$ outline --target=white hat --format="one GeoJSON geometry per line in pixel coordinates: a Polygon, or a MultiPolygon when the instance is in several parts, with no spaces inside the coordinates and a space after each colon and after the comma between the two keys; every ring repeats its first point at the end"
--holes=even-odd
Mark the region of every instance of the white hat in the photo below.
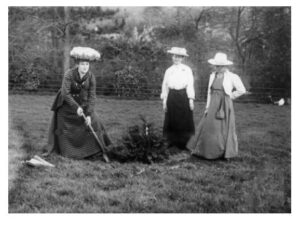
{"type": "Polygon", "coordinates": [[[217,52],[214,58],[215,59],[209,59],[208,62],[213,65],[232,65],[233,63],[233,62],[228,60],[227,57],[227,55],[223,53],[219,52],[218,54],[217,52]]]}
{"type": "Polygon", "coordinates": [[[172,47],[171,50],[166,51],[171,54],[179,55],[184,56],[190,56],[187,54],[187,50],[184,48],[176,47],[172,47]]]}
{"type": "Polygon", "coordinates": [[[91,48],[87,47],[75,47],[71,50],[70,55],[70,56],[74,58],[74,59],[81,60],[93,61],[101,59],[100,58],[100,53],[97,51],[91,48]]]}

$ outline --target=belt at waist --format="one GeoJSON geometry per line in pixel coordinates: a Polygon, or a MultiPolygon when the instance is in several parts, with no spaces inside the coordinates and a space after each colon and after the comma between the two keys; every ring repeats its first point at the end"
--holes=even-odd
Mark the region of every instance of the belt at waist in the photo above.
{"type": "Polygon", "coordinates": [[[186,92],[186,88],[182,88],[184,89],[178,89],[180,90],[174,89],[169,89],[169,92],[177,92],[181,93],[182,92],[186,92]]]}
{"type": "Polygon", "coordinates": [[[211,93],[225,94],[225,91],[222,89],[211,89],[211,93]]]}

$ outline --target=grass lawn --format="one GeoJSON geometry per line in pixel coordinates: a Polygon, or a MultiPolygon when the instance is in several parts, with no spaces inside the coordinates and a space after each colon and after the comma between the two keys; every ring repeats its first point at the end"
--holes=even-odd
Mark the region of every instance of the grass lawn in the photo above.
{"type": "MultiPolygon", "coordinates": [[[[48,128],[52,112],[49,110],[55,96],[11,95],[9,99],[9,213],[40,213],[76,213],[147,212],[206,213],[211,212],[220,213],[291,213],[291,111],[290,106],[279,107],[271,105],[235,103],[237,130],[239,145],[239,157],[228,161],[224,160],[211,161],[189,158],[185,159],[187,153],[173,155],[166,162],[149,165],[138,163],[124,163],[114,162],[107,164],[97,160],[92,161],[68,159],[55,154],[50,156],[46,159],[57,166],[53,168],[31,168],[21,164],[22,160],[31,157],[35,154],[41,154],[43,146],[46,142],[48,128]]],[[[118,143],[121,136],[126,132],[127,126],[136,124],[140,114],[144,115],[158,127],[162,127],[163,121],[163,113],[160,101],[119,100],[98,98],[96,110],[113,141],[118,143]]],[[[204,109],[204,103],[197,102],[195,107],[194,118],[197,124],[204,109]]]]}

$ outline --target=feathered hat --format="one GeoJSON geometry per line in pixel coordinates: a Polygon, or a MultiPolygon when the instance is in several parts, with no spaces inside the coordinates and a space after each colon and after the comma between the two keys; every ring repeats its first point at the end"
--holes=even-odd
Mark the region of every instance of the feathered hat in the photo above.
{"type": "Polygon", "coordinates": [[[99,52],[91,48],[87,47],[75,47],[71,50],[70,55],[70,56],[76,60],[81,60],[94,61],[99,60],[101,55],[100,54],[99,52]]]}

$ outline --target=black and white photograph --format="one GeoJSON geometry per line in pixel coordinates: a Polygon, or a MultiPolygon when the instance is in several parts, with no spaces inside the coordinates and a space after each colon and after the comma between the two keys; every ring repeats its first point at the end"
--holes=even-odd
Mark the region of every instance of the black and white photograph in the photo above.
{"type": "Polygon", "coordinates": [[[292,5],[256,6],[175,6],[107,6],[99,4],[92,6],[25,6],[8,5],[8,92],[8,214],[24,213],[123,214],[152,213],[199,214],[213,213],[232,214],[240,213],[253,214],[276,213],[290,215],[292,211],[291,180],[291,106],[292,100],[291,77],[291,25],[293,9],[292,5]]]}

